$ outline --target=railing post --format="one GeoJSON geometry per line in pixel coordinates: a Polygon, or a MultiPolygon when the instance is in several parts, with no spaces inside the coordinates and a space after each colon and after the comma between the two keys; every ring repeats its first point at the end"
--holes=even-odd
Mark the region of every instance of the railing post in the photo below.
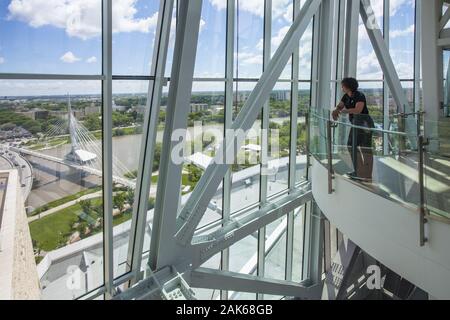
{"type": "Polygon", "coordinates": [[[327,120],[327,150],[328,170],[328,193],[331,194],[334,192],[333,186],[334,172],[333,168],[332,141],[332,130],[333,124],[331,120],[327,120]]]}
{"type": "Polygon", "coordinates": [[[425,146],[428,144],[425,140],[423,135],[418,135],[419,159],[419,179],[420,207],[419,206],[420,214],[419,230],[420,242],[420,246],[423,247],[428,240],[425,234],[425,224],[428,222],[427,217],[427,211],[425,201],[425,194],[424,177],[425,169],[424,171],[425,159],[425,146]]]}

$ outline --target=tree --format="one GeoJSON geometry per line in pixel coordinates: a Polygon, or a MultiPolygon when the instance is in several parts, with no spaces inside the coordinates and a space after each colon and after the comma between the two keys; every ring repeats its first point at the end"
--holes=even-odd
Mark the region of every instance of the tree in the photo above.
{"type": "Polygon", "coordinates": [[[87,213],[91,212],[93,208],[92,203],[92,201],[88,199],[89,200],[81,200],[79,203],[82,209],[85,213],[87,213]]]}
{"type": "Polygon", "coordinates": [[[113,199],[114,206],[116,206],[120,211],[121,212],[125,211],[124,210],[126,199],[124,193],[119,193],[115,195],[113,199]]]}

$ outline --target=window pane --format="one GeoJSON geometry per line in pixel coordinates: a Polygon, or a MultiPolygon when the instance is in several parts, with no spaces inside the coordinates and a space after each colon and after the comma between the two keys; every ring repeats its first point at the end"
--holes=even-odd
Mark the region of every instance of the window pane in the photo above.
{"type": "Polygon", "coordinates": [[[296,174],[296,183],[302,181],[306,178],[307,152],[307,134],[306,119],[306,115],[309,109],[311,93],[310,89],[311,87],[310,83],[299,83],[299,100],[297,127],[297,151],[296,174]]]}
{"type": "MultiPolygon", "coordinates": [[[[358,79],[372,80],[374,79],[381,80],[383,77],[381,68],[378,61],[377,57],[373,48],[365,27],[360,17],[359,37],[358,48],[358,62],[357,73],[358,79]]],[[[371,3],[378,26],[383,31],[383,4],[384,0],[372,0],[371,3]]]]}
{"type": "MultiPolygon", "coordinates": [[[[293,21],[293,0],[273,0],[272,3],[272,27],[271,44],[271,48],[272,56],[276,51],[287,33],[293,21]]],[[[280,77],[280,79],[291,79],[292,73],[292,60],[289,60],[287,64],[280,77]]]]}
{"type": "Polygon", "coordinates": [[[403,79],[410,79],[414,78],[414,69],[415,19],[415,0],[407,0],[402,2],[394,1],[390,1],[390,30],[389,34],[390,52],[395,66],[400,78],[403,79]]]}
{"type": "Polygon", "coordinates": [[[263,37],[264,15],[264,0],[257,0],[253,1],[238,1],[236,21],[235,66],[235,75],[239,78],[259,78],[262,73],[263,57],[263,37]]]}
{"type": "MultiPolygon", "coordinates": [[[[113,126],[113,173],[116,183],[114,189],[113,201],[114,251],[114,276],[118,277],[126,272],[126,267],[127,253],[129,242],[132,212],[135,195],[135,189],[139,158],[142,147],[142,128],[146,107],[149,81],[113,81],[113,104],[112,108],[113,126]]],[[[90,120],[99,116],[95,114],[91,114],[90,120]]]]}
{"type": "Polygon", "coordinates": [[[289,174],[289,161],[291,136],[291,83],[278,83],[275,87],[271,95],[270,100],[269,132],[268,133],[269,144],[268,157],[268,188],[267,192],[269,196],[282,192],[288,188],[289,174]]]}
{"type": "MultiPolygon", "coordinates": [[[[230,206],[231,208],[231,213],[242,210],[250,206],[259,202],[260,176],[261,167],[260,163],[261,141],[261,117],[258,117],[246,138],[245,143],[237,153],[237,158],[232,168],[232,186],[230,206]]],[[[256,84],[243,82],[241,83],[236,83],[236,90],[234,96],[234,108],[233,113],[235,117],[238,114],[256,84]]]]}
{"type": "Polygon", "coordinates": [[[225,78],[225,64],[226,42],[226,1],[203,1],[202,15],[200,27],[200,31],[197,52],[194,76],[196,77],[215,78],[225,78]]]}
{"type": "MultiPolygon", "coordinates": [[[[188,117],[188,130],[185,158],[185,162],[182,179],[182,205],[186,202],[208,166],[215,156],[218,148],[223,141],[224,133],[224,92],[225,84],[222,82],[196,82],[193,87],[191,99],[190,111],[188,117]]],[[[222,185],[220,185],[198,227],[200,227],[222,218],[222,185]]]]}
{"type": "Polygon", "coordinates": [[[141,0],[135,1],[112,1],[113,19],[113,74],[128,75],[150,75],[150,71],[152,60],[156,29],[158,20],[159,0],[155,0],[145,1],[141,0]]]}
{"type": "Polygon", "coordinates": [[[0,6],[0,49],[0,72],[35,73],[68,74],[99,74],[101,70],[101,0],[85,1],[69,1],[59,2],[51,1],[45,2],[12,0],[10,1],[1,1],[0,6]]]}
{"type": "Polygon", "coordinates": [[[2,93],[0,117],[1,135],[0,139],[4,149],[4,156],[20,166],[31,235],[44,299],[72,299],[103,285],[103,234],[102,163],[102,140],[101,129],[102,97],[101,99],[101,81],[16,81],[0,81],[2,93]],[[94,131],[87,128],[87,119],[91,113],[96,113],[100,123],[94,131]]]}

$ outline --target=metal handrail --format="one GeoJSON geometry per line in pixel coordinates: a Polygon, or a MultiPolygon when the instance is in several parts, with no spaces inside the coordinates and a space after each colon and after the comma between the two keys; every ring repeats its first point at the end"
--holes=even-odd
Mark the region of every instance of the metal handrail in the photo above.
{"type": "MultiPolygon", "coordinates": [[[[419,129],[417,133],[418,157],[419,155],[418,164],[419,199],[418,207],[419,209],[419,241],[420,246],[424,246],[429,241],[426,232],[426,225],[432,217],[427,207],[426,201],[425,182],[425,162],[427,150],[426,148],[429,144],[429,139],[426,139],[419,129]]],[[[345,123],[340,121],[336,121],[310,112],[309,115],[314,117],[327,123],[326,129],[327,133],[326,138],[326,147],[328,178],[328,193],[331,194],[335,191],[333,187],[333,181],[335,178],[335,172],[333,166],[333,129],[339,125],[347,126],[356,129],[362,129],[368,131],[374,131],[382,133],[394,134],[401,136],[411,136],[406,133],[380,129],[357,126],[350,123],[345,123]]],[[[415,112],[419,116],[424,115],[424,112],[415,112]]]]}

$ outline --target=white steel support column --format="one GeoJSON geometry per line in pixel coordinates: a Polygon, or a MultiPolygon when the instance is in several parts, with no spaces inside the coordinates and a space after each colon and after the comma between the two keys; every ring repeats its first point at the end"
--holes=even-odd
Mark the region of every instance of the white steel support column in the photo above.
{"type": "MultiPolygon", "coordinates": [[[[268,134],[270,111],[269,99],[264,104],[262,111],[261,132],[262,132],[261,141],[261,158],[260,191],[260,201],[262,207],[267,203],[268,185],[268,179],[267,172],[269,156],[268,154],[269,148],[269,132],[268,134]]],[[[272,0],[264,0],[264,13],[263,60],[263,72],[265,71],[271,58],[272,23],[272,0]]],[[[257,259],[257,275],[260,277],[264,277],[265,271],[266,236],[266,228],[262,227],[258,232],[257,259]]],[[[261,300],[263,299],[263,295],[259,294],[256,297],[261,300]]]]}
{"type": "Polygon", "coordinates": [[[130,243],[128,250],[127,269],[133,272],[134,276],[133,282],[139,281],[143,251],[143,245],[147,222],[147,217],[149,196],[153,168],[154,154],[159,118],[162,89],[166,82],[164,78],[167,55],[174,4],[174,0],[160,0],[159,10],[152,64],[151,75],[155,77],[155,80],[151,81],[149,85],[144,123],[143,129],[144,147],[141,151],[136,185],[131,228],[130,243]]]}
{"type": "MultiPolygon", "coordinates": [[[[318,23],[315,27],[318,42],[315,50],[317,50],[317,59],[313,62],[316,65],[318,78],[316,97],[317,108],[328,110],[331,108],[331,101],[332,53],[332,31],[334,23],[334,16],[335,0],[323,1],[318,15],[315,16],[318,18],[318,23]]],[[[322,240],[323,236],[322,231],[323,222],[316,204],[312,203],[306,211],[304,233],[305,235],[303,273],[305,278],[310,279],[312,283],[317,284],[321,282],[321,276],[322,240]]]]}
{"type": "Polygon", "coordinates": [[[341,90],[340,83],[344,76],[344,55],[346,34],[345,30],[346,22],[346,10],[347,0],[338,0],[339,6],[336,15],[337,22],[336,35],[336,69],[335,78],[336,82],[334,88],[334,93],[335,99],[333,99],[335,104],[337,105],[341,98],[341,90]]]}
{"type": "MultiPolygon", "coordinates": [[[[425,115],[425,138],[436,138],[438,135],[437,124],[440,114],[440,109],[442,98],[443,76],[443,63],[442,48],[438,46],[439,31],[439,23],[442,13],[442,1],[438,0],[433,1],[425,0],[419,0],[422,2],[421,7],[422,61],[423,87],[423,100],[425,115]]],[[[438,140],[430,140],[430,151],[438,151],[438,140]]]]}
{"type": "MultiPolygon", "coordinates": [[[[232,129],[236,130],[240,129],[246,132],[251,129],[264,103],[268,100],[272,90],[286,65],[293,52],[295,47],[307,28],[311,19],[319,7],[321,0],[309,0],[303,7],[299,15],[295,20],[267,67],[250,96],[244,105],[236,120],[233,124],[232,129]]],[[[210,200],[214,195],[223,178],[229,169],[229,165],[225,164],[220,164],[221,155],[228,153],[222,144],[214,161],[206,170],[191,196],[182,211],[177,223],[178,227],[177,240],[184,246],[190,242],[196,228],[200,222],[210,200]]],[[[241,137],[234,137],[238,150],[242,145],[245,140],[241,137]]]]}
{"type": "Polygon", "coordinates": [[[181,257],[182,249],[179,248],[174,240],[174,235],[176,231],[176,221],[179,208],[180,189],[183,163],[176,163],[172,157],[172,151],[178,143],[185,143],[187,123],[191,94],[199,31],[202,5],[202,0],[180,1],[173,63],[166,117],[166,123],[164,133],[164,143],[160,163],[160,171],[152,232],[149,263],[152,271],[165,266],[176,264],[181,257]],[[172,133],[178,130],[184,130],[180,141],[172,141],[172,133]]]}
{"type": "Polygon", "coordinates": [[[104,220],[103,227],[103,258],[105,293],[105,298],[109,299],[114,295],[113,278],[114,278],[113,255],[113,187],[112,156],[112,0],[103,0],[102,5],[102,64],[102,73],[104,78],[102,84],[102,97],[103,109],[102,113],[103,129],[103,154],[102,158],[103,162],[102,166],[103,194],[103,216],[104,220]]]}
{"type": "MultiPolygon", "coordinates": [[[[236,9],[235,0],[227,0],[227,24],[226,47],[226,69],[225,98],[225,129],[224,136],[227,129],[231,128],[233,120],[233,87],[234,65],[234,54],[235,22],[235,11],[236,9]]],[[[224,222],[223,226],[229,221],[231,212],[231,207],[232,175],[231,170],[228,170],[223,181],[223,195],[222,218],[224,222]]],[[[230,251],[229,248],[223,250],[221,256],[221,270],[225,271],[229,271],[229,263],[230,251]]],[[[228,291],[222,289],[221,294],[221,300],[228,300],[228,291]]]]}
{"type": "MultiPolygon", "coordinates": [[[[390,121],[389,98],[390,93],[388,84],[385,79],[383,82],[383,126],[385,130],[389,130],[390,121]]],[[[390,29],[390,11],[389,13],[390,5],[390,0],[384,0],[383,23],[383,34],[384,38],[388,51],[390,47],[390,37],[389,33],[390,29]]],[[[389,135],[384,133],[383,138],[383,146],[384,154],[387,155],[389,154],[389,135]]]]}
{"type": "MultiPolygon", "coordinates": [[[[291,103],[291,123],[290,138],[289,171],[289,178],[288,182],[290,191],[294,190],[296,185],[297,151],[298,122],[299,100],[299,67],[300,45],[300,40],[294,51],[292,57],[292,68],[291,103]]],[[[292,281],[294,237],[294,210],[287,215],[286,244],[286,250],[285,279],[289,281],[292,281]]],[[[294,6],[293,19],[300,13],[301,0],[294,0],[294,6]]]]}

